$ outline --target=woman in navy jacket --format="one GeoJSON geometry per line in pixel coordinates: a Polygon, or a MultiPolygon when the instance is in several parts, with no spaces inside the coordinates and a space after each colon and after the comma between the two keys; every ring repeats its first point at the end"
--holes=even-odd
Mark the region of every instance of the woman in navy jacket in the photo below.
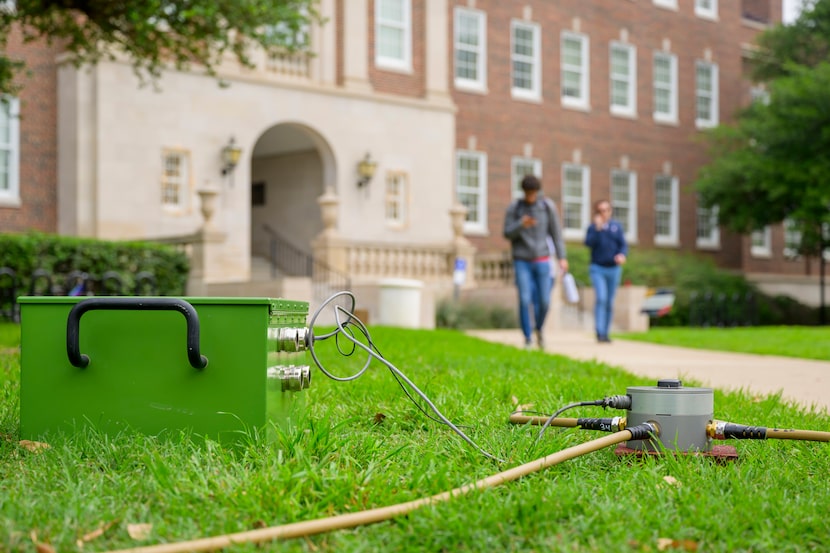
{"type": "Polygon", "coordinates": [[[591,250],[591,256],[589,273],[595,294],[595,326],[598,343],[610,343],[609,330],[613,317],[613,304],[616,290],[621,278],[622,266],[625,262],[628,250],[623,228],[619,221],[612,219],[612,207],[608,200],[602,199],[595,202],[593,222],[587,229],[585,243],[591,250]]]}

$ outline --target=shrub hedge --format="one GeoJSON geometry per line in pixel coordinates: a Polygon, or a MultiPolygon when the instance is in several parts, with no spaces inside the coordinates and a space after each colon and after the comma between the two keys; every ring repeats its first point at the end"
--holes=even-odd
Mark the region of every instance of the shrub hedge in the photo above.
{"type": "Polygon", "coordinates": [[[137,273],[146,272],[152,274],[155,280],[157,295],[185,295],[190,262],[186,254],[169,245],[138,241],[108,241],[31,232],[23,234],[0,234],[0,267],[8,267],[16,273],[19,296],[30,291],[33,273],[38,269],[43,269],[53,276],[54,283],[59,284],[73,271],[85,273],[93,280],[99,279],[107,272],[114,271],[121,277],[125,290],[133,291],[137,273]]]}
{"type": "MultiPolygon", "coordinates": [[[[658,289],[669,289],[675,293],[675,304],[668,314],[651,320],[651,326],[739,326],[762,325],[814,325],[820,322],[818,309],[804,305],[787,296],[768,296],[740,274],[721,269],[709,258],[693,254],[660,249],[648,249],[632,247],[623,270],[622,282],[658,289]]],[[[459,329],[517,327],[516,316],[501,309],[484,305],[463,304],[447,301],[439,305],[436,314],[436,326],[459,329]]],[[[578,243],[568,243],[568,254],[570,271],[581,286],[590,288],[588,248],[578,243]]]]}

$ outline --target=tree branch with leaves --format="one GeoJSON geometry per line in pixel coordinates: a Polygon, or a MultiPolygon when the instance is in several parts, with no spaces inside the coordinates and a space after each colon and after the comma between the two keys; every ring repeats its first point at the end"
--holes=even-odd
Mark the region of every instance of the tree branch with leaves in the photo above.
{"type": "MultiPolygon", "coordinates": [[[[0,9],[0,44],[4,51],[11,29],[20,27],[25,42],[44,39],[51,44],[58,43],[71,55],[76,65],[92,64],[125,56],[132,64],[137,74],[144,79],[157,80],[165,67],[187,70],[199,65],[208,75],[216,76],[218,67],[229,54],[248,67],[252,67],[251,54],[258,47],[270,52],[282,52],[306,49],[309,45],[296,42],[295,37],[312,23],[321,21],[316,6],[317,0],[19,0],[5,3],[0,9]]],[[[0,94],[17,92],[15,77],[24,67],[23,62],[4,55],[0,57],[0,94]]]]}

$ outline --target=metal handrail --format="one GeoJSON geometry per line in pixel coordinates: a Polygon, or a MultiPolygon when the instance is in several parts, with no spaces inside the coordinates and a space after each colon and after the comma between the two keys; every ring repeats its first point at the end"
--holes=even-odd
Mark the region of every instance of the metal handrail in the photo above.
{"type": "Polygon", "coordinates": [[[325,297],[334,291],[345,290],[351,290],[351,280],[348,275],[340,272],[294,245],[268,225],[263,223],[263,228],[269,236],[269,258],[272,279],[276,277],[278,271],[290,276],[303,276],[311,278],[314,289],[318,296],[325,297]]]}

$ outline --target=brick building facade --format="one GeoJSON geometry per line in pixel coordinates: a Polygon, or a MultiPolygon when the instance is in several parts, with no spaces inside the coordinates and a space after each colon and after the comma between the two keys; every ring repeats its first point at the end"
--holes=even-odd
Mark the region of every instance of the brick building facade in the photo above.
{"type": "Polygon", "coordinates": [[[265,248],[261,221],[285,221],[282,229],[300,248],[311,250],[321,232],[341,253],[329,259],[346,271],[366,271],[367,281],[382,275],[424,278],[423,259],[441,265],[446,244],[460,244],[450,225],[455,201],[468,207],[462,237],[475,247],[477,260],[504,255],[503,214],[524,171],[540,175],[545,193],[557,201],[571,246],[579,248],[594,200],[609,196],[635,247],[692,251],[713,257],[721,266],[749,273],[812,275],[817,264],[785,256],[785,234],[780,226],[750,237],[732,235],[714,226],[712,215],[698,209],[692,182],[708,157],[700,137],[705,129],[728,120],[757,93],[745,77],[756,34],[781,20],[781,0],[523,0],[320,0],[325,23],[308,30],[315,57],[284,60],[262,59],[252,71],[229,63],[218,72],[232,87],[220,90],[208,76],[166,71],[161,91],[140,90],[123,62],[105,62],[90,70],[77,70],[60,57],[59,48],[36,42],[23,45],[13,33],[6,52],[27,62],[29,73],[21,76],[19,143],[10,153],[21,161],[15,187],[0,197],[0,231],[38,230],[104,238],[151,238],[190,232],[199,227],[199,188],[218,189],[220,211],[215,217],[228,239],[216,254],[217,281],[248,279],[251,259],[265,248]],[[251,206],[251,187],[230,185],[220,175],[218,153],[231,134],[244,149],[236,182],[255,182],[284,203],[251,206]],[[156,187],[171,154],[186,165],[179,206],[164,206],[156,187]],[[355,165],[369,150],[378,162],[378,176],[373,185],[355,188],[355,165]]]}
{"type": "Polygon", "coordinates": [[[7,57],[24,61],[27,69],[18,76],[16,84],[21,87],[21,93],[9,105],[12,117],[8,119],[7,131],[16,138],[15,143],[7,143],[6,185],[0,188],[0,231],[20,231],[32,229],[45,232],[56,232],[57,180],[57,59],[60,49],[40,41],[24,44],[21,32],[16,28],[10,33],[6,51],[7,57]]]}

